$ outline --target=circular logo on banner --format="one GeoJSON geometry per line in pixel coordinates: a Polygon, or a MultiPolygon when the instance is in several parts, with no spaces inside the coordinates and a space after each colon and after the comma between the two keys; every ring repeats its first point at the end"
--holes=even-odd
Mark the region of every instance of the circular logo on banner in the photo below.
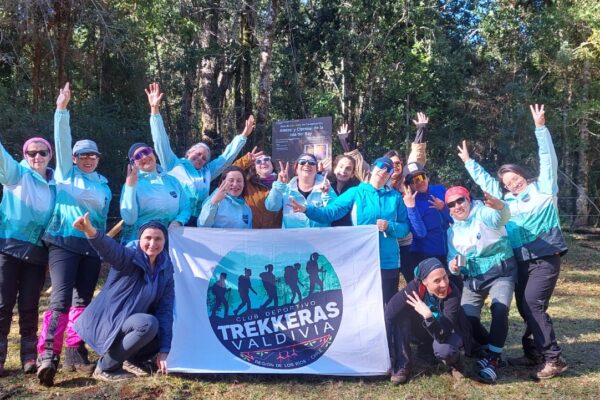
{"type": "Polygon", "coordinates": [[[234,249],[224,256],[214,270],[209,285],[207,297],[207,309],[212,328],[219,341],[234,355],[247,362],[261,367],[277,369],[292,369],[307,366],[324,354],[332,343],[339,329],[343,311],[343,300],[341,286],[334,269],[325,256],[311,250],[309,245],[296,243],[295,249],[310,249],[302,252],[283,250],[274,257],[266,257],[255,252],[247,253],[248,249],[234,249]]]}

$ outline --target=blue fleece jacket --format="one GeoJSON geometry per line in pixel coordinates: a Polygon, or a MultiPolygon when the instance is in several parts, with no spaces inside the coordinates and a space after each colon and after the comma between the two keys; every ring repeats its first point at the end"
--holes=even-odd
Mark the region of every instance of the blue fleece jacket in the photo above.
{"type": "Polygon", "coordinates": [[[3,186],[2,202],[0,204],[0,252],[4,253],[32,264],[41,265],[46,265],[48,258],[48,253],[41,240],[43,232],[46,227],[54,208],[56,193],[56,184],[54,180],[54,171],[49,167],[46,171],[46,176],[42,176],[31,168],[26,159],[20,163],[13,159],[0,142],[0,182],[3,186]]]}
{"type": "Polygon", "coordinates": [[[400,193],[387,187],[376,189],[370,184],[361,182],[358,186],[352,187],[326,206],[322,208],[308,205],[305,213],[308,218],[323,223],[328,223],[336,220],[350,212],[352,220],[354,226],[376,224],[377,219],[383,219],[388,221],[388,226],[385,233],[379,232],[380,265],[381,269],[399,269],[399,249],[397,239],[406,236],[409,230],[406,208],[400,193]]]}
{"type": "Polygon", "coordinates": [[[210,197],[205,200],[200,214],[197,220],[197,226],[202,227],[223,228],[252,229],[252,212],[250,208],[245,202],[243,198],[238,198],[228,195],[218,204],[214,204],[210,201],[216,192],[213,192],[210,197]]]}
{"type": "Polygon", "coordinates": [[[72,140],[69,122],[69,112],[65,110],[56,110],[54,124],[54,136],[56,156],[56,172],[57,192],[55,206],[43,239],[45,241],[79,254],[88,255],[95,255],[96,253],[91,247],[84,234],[73,227],[74,221],[89,211],[90,222],[101,231],[106,230],[106,220],[112,195],[106,178],[96,172],[86,173],[80,170],[72,161],[72,140]]]}
{"type": "Polygon", "coordinates": [[[154,143],[154,148],[161,164],[168,174],[174,176],[182,185],[189,199],[191,208],[191,215],[195,216],[199,215],[203,202],[209,194],[210,186],[211,181],[221,174],[222,171],[234,161],[238,154],[244,146],[247,140],[245,136],[240,134],[234,137],[232,141],[225,149],[221,155],[206,164],[200,169],[196,169],[190,161],[185,158],[178,158],[172,150],[170,144],[164,125],[162,118],[159,114],[153,114],[150,118],[150,122],[151,132],[154,143]]]}
{"type": "MultiPolygon", "coordinates": [[[[506,227],[515,256],[518,261],[525,261],[556,254],[564,255],[568,249],[561,230],[557,206],[558,180],[558,162],[550,133],[546,127],[535,128],[535,134],[539,148],[539,153],[540,174],[536,181],[529,183],[523,192],[515,195],[509,192],[504,194],[504,198],[510,209],[511,217],[506,227]]],[[[474,160],[470,159],[465,164],[466,169],[477,184],[484,190],[497,197],[503,197],[503,192],[500,183],[487,172],[474,160]]]]}
{"type": "Polygon", "coordinates": [[[427,256],[446,256],[447,252],[446,232],[451,222],[451,218],[446,207],[439,211],[429,203],[432,195],[443,201],[445,197],[446,188],[441,185],[432,185],[430,184],[426,193],[418,193],[416,197],[416,203],[414,208],[408,208],[408,218],[410,222],[413,239],[411,247],[411,252],[421,253],[427,256]]]}

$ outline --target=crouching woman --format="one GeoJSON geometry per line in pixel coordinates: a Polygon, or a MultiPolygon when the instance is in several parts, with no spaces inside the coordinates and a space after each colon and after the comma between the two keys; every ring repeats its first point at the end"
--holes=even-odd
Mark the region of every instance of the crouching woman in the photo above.
{"type": "Polygon", "coordinates": [[[156,355],[156,363],[159,371],[166,373],[167,369],[166,359],[171,347],[174,294],[173,267],[168,254],[167,243],[168,234],[165,226],[155,221],[147,222],[138,229],[138,241],[134,247],[124,247],[94,227],[87,214],[75,220],[74,227],[84,233],[92,246],[103,260],[111,265],[107,280],[101,292],[89,305],[75,324],[75,331],[101,356],[93,375],[96,379],[112,382],[149,374],[142,366],[145,362],[156,355]]]}
{"type": "MultiPolygon", "coordinates": [[[[412,359],[410,341],[413,337],[424,343],[428,343],[433,350],[435,357],[451,367],[452,376],[458,379],[463,377],[462,349],[466,354],[470,354],[471,346],[471,332],[466,316],[460,305],[461,296],[457,287],[450,283],[444,265],[436,258],[427,258],[418,264],[414,271],[415,279],[408,283],[406,287],[394,295],[385,307],[385,320],[393,366],[391,380],[392,384],[405,384],[411,376],[412,359]]],[[[420,346],[421,350],[426,346],[420,346]]]]}

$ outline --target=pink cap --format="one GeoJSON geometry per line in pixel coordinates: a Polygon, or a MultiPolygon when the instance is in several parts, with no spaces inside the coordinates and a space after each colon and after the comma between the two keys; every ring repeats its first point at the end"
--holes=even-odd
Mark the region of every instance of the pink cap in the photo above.
{"type": "Polygon", "coordinates": [[[22,151],[23,151],[23,156],[25,156],[25,152],[26,152],[28,147],[31,143],[38,142],[44,143],[47,147],[49,151],[50,155],[50,158],[52,158],[53,152],[52,147],[49,142],[45,139],[41,137],[33,137],[29,139],[24,143],[22,151]]]}
{"type": "Polygon", "coordinates": [[[445,202],[447,203],[449,198],[452,196],[457,195],[461,195],[467,199],[469,202],[470,200],[470,195],[469,191],[465,187],[459,186],[455,186],[448,188],[445,194],[445,202]]]}

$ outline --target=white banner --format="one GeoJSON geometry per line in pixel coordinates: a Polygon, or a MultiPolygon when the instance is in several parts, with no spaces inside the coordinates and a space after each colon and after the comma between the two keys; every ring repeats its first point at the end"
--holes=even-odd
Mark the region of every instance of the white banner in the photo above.
{"type": "Polygon", "coordinates": [[[384,375],[390,366],[383,313],[379,263],[378,232],[375,226],[354,227],[272,230],[234,230],[203,228],[185,228],[172,231],[169,237],[170,252],[175,268],[175,304],[172,348],[168,358],[169,371],[193,373],[281,373],[351,375],[384,375]]]}

